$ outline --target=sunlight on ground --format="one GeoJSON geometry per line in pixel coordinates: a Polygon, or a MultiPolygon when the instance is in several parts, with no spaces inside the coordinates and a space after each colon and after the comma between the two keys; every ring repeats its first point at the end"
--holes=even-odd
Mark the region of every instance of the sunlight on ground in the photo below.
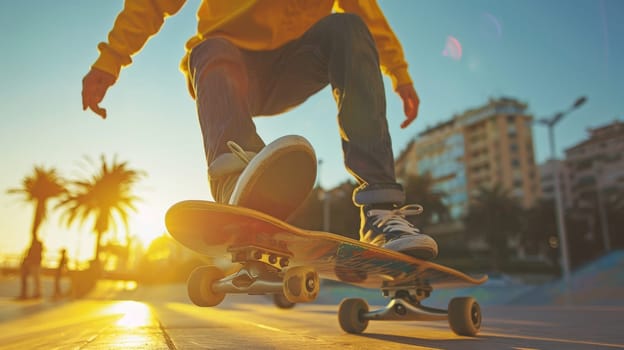
{"type": "Polygon", "coordinates": [[[147,304],[135,301],[121,301],[115,303],[108,311],[114,313],[123,315],[113,324],[117,329],[111,333],[111,337],[102,337],[93,344],[103,348],[130,349],[143,349],[147,348],[149,344],[156,344],[162,340],[158,323],[153,314],[151,309],[147,304]]]}
{"type": "Polygon", "coordinates": [[[124,328],[135,328],[148,326],[153,323],[151,310],[146,304],[134,301],[121,301],[112,306],[110,310],[113,313],[119,313],[124,315],[115,323],[116,326],[124,328]]]}
{"type": "Polygon", "coordinates": [[[155,334],[146,332],[141,332],[137,334],[129,334],[127,333],[118,335],[106,340],[102,345],[101,343],[101,348],[112,349],[145,349],[152,348],[152,344],[159,344],[161,337],[155,334]]]}

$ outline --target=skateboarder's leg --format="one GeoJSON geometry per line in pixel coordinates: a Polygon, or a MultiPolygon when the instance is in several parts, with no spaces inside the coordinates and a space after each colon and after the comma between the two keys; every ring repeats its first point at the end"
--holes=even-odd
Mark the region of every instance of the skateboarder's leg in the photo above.
{"type": "Polygon", "coordinates": [[[414,205],[403,206],[405,198],[402,186],[396,182],[394,167],[394,159],[387,122],[385,92],[380,70],[378,56],[373,38],[364,23],[357,16],[346,16],[339,19],[348,23],[338,37],[340,41],[335,46],[343,50],[334,50],[329,68],[332,85],[339,109],[339,117],[345,161],[348,170],[353,174],[360,184],[353,194],[354,203],[361,208],[361,217],[360,240],[426,259],[437,256],[437,244],[432,238],[422,233],[406,220],[406,216],[420,214],[422,207],[414,205]]]}
{"type": "Polygon", "coordinates": [[[239,174],[245,168],[245,163],[229,151],[227,145],[228,140],[234,142],[244,150],[250,152],[246,155],[251,158],[265,146],[257,133],[249,111],[248,94],[248,81],[246,69],[239,50],[225,39],[208,39],[192,50],[189,62],[189,68],[195,96],[207,163],[209,168],[226,169],[219,172],[218,178],[213,176],[210,182],[212,195],[217,202],[228,202],[230,194],[234,187],[239,174]]]}
{"type": "Polygon", "coordinates": [[[189,66],[197,103],[198,114],[202,131],[212,194],[217,202],[244,206],[264,211],[280,218],[286,218],[305,198],[313,185],[316,174],[316,159],[309,143],[299,137],[282,137],[266,147],[256,131],[252,116],[260,114],[257,107],[263,105],[257,94],[267,86],[257,77],[263,75],[263,63],[270,62],[273,57],[279,57],[279,52],[258,52],[262,57],[256,57],[251,52],[240,49],[225,39],[209,39],[192,50],[189,66]],[[300,176],[291,176],[298,171],[307,171],[300,176]]]}
{"type": "Polygon", "coordinates": [[[316,24],[301,38],[276,50],[255,52],[239,49],[225,39],[209,39],[192,50],[189,64],[208,164],[214,176],[225,180],[211,181],[212,194],[218,202],[227,202],[238,175],[246,165],[228,150],[226,143],[234,140],[243,150],[253,152],[247,156],[252,157],[263,148],[264,144],[257,134],[251,116],[256,115],[271,115],[280,113],[302,102],[331,82],[339,108],[338,117],[343,136],[343,146],[347,168],[362,183],[389,184],[391,193],[395,193],[393,157],[385,117],[385,98],[374,43],[366,27],[356,15],[336,14],[327,17],[316,24]],[[227,176],[234,169],[235,176],[227,176]]]}
{"type": "Polygon", "coordinates": [[[312,27],[300,38],[284,48],[283,61],[276,65],[269,86],[273,86],[263,97],[263,112],[273,113],[297,105],[317,91],[330,84],[338,107],[338,118],[346,168],[361,184],[375,184],[378,188],[374,195],[383,201],[403,198],[402,187],[395,182],[394,161],[390,137],[387,126],[385,92],[380,70],[378,57],[374,41],[363,21],[358,16],[351,14],[333,14],[321,20],[312,27]]]}
{"type": "Polygon", "coordinates": [[[379,60],[374,41],[364,22],[354,14],[334,14],[323,19],[316,24],[298,40],[291,45],[288,63],[280,67],[282,74],[276,75],[278,86],[266,100],[273,101],[272,96],[280,96],[296,86],[296,82],[307,82],[302,86],[311,89],[330,84],[338,107],[338,118],[346,168],[361,185],[354,194],[354,203],[362,208],[362,218],[361,239],[375,244],[421,257],[428,258],[437,255],[437,245],[431,237],[421,234],[404,217],[420,211],[412,205],[400,211],[405,199],[402,186],[395,181],[394,160],[386,116],[385,90],[379,67],[379,60]]]}

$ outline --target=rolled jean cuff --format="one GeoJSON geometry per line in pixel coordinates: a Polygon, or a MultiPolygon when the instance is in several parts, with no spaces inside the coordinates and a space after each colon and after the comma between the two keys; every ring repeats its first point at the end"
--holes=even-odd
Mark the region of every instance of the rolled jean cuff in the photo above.
{"type": "Polygon", "coordinates": [[[402,205],[405,201],[405,194],[401,185],[396,183],[389,183],[385,184],[376,184],[372,185],[364,184],[355,189],[353,196],[353,201],[355,205],[362,206],[376,204],[389,204],[402,205]]]}

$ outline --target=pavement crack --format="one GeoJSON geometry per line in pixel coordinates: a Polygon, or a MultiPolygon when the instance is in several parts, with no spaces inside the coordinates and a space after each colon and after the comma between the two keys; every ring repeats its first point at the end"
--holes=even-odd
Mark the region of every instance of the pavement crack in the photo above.
{"type": "Polygon", "coordinates": [[[168,348],[171,350],[177,350],[176,346],[163,325],[162,322],[158,321],[159,327],[162,333],[164,339],[166,343],[168,348]]]}

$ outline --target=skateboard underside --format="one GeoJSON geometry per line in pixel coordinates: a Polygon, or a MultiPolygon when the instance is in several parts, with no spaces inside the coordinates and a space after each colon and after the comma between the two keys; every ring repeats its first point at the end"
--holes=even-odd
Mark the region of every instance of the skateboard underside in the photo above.
{"type": "Polygon", "coordinates": [[[277,306],[311,301],[316,298],[320,287],[319,278],[331,279],[367,288],[379,288],[391,301],[386,307],[375,311],[369,311],[366,302],[361,299],[345,299],[340,307],[339,319],[342,329],[350,333],[362,333],[370,320],[448,320],[451,327],[457,334],[475,336],[480,326],[481,316],[479,305],[470,297],[451,299],[448,311],[424,307],[420,302],[428,297],[434,288],[481,284],[487,280],[487,276],[472,277],[456,270],[340,236],[329,233],[299,229],[280,220],[254,210],[204,201],[185,201],[176,204],[169,209],[166,216],[166,225],[171,235],[185,246],[205,256],[220,260],[225,258],[240,266],[237,272],[227,276],[219,268],[212,266],[201,266],[190,275],[187,287],[190,299],[198,306],[214,306],[220,303],[227,293],[275,294],[277,306]]]}
{"type": "Polygon", "coordinates": [[[279,263],[285,261],[291,266],[309,266],[314,268],[322,278],[341,281],[368,288],[379,288],[385,283],[397,284],[403,281],[410,282],[420,280],[429,284],[435,288],[480,284],[487,280],[486,276],[472,277],[455,270],[439,265],[380,248],[337,235],[321,232],[302,230],[279,220],[252,210],[204,201],[186,201],[174,205],[167,214],[166,225],[173,237],[189,248],[203,255],[214,258],[230,258],[233,250],[242,247],[256,247],[258,253],[264,253],[266,259],[277,258],[279,263]]]}

